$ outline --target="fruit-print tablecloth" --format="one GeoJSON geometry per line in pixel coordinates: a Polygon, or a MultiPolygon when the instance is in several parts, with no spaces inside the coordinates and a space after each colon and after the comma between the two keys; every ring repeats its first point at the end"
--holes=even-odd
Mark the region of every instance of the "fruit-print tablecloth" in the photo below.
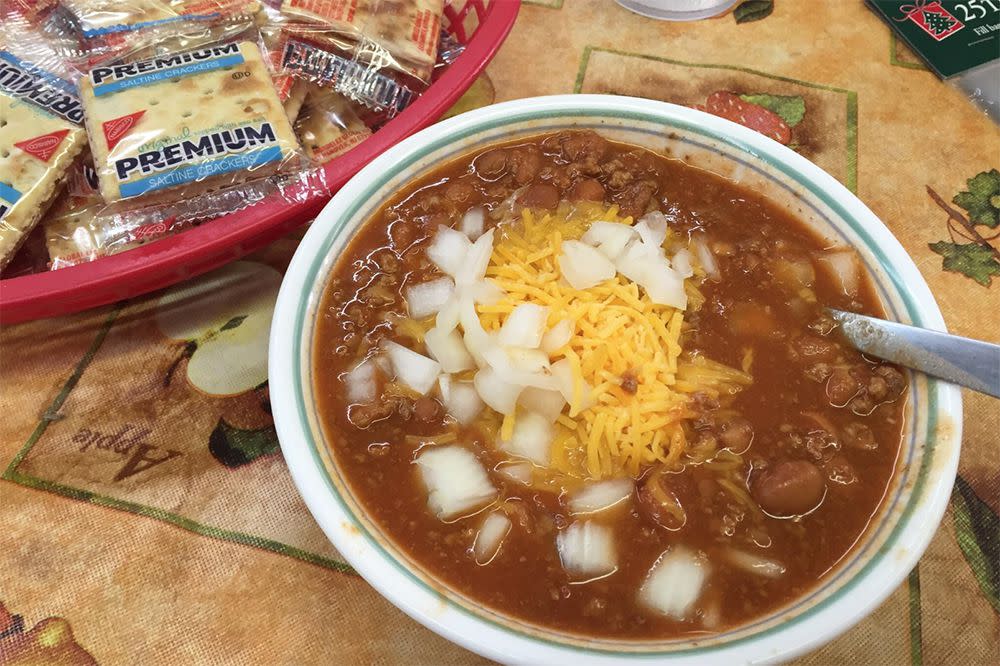
{"type": "MultiPolygon", "coordinates": [[[[346,566],[310,517],[292,485],[272,428],[265,371],[266,336],[279,281],[298,240],[294,236],[213,273],[144,298],[67,318],[4,327],[0,333],[0,663],[339,663],[463,664],[483,661],[430,633],[393,608],[346,566]]],[[[661,23],[630,14],[608,0],[550,0],[524,4],[515,29],[487,73],[461,103],[466,108],[519,97],[576,91],[637,95],[702,107],[717,114],[741,106],[757,127],[819,164],[853,190],[884,220],[909,251],[938,299],[951,331],[1000,342],[1000,133],[959,91],[940,83],[860,2],[777,0],[770,16],[738,24],[735,14],[691,24],[661,23]]],[[[800,660],[812,664],[1000,664],[1000,402],[967,392],[960,476],[945,519],[917,570],[872,616],[837,640],[800,660]]]]}

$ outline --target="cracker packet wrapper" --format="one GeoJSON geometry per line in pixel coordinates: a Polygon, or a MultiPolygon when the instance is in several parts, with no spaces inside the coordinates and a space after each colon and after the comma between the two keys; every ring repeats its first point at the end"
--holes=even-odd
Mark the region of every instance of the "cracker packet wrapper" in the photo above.
{"type": "Polygon", "coordinates": [[[91,69],[82,80],[80,88],[99,190],[108,207],[98,215],[105,218],[141,213],[150,220],[179,219],[204,219],[232,212],[246,206],[280,185],[281,178],[295,179],[309,164],[296,138],[256,41],[249,38],[207,45],[188,51],[169,53],[142,60],[100,65],[91,69]],[[163,210],[173,211],[166,219],[163,210]]]}
{"type": "Polygon", "coordinates": [[[206,31],[221,40],[228,32],[244,29],[252,24],[254,15],[260,8],[259,0],[59,0],[63,14],[79,35],[88,63],[92,65],[112,59],[138,54],[141,50],[155,47],[178,35],[187,35],[190,47],[196,45],[190,41],[206,31]]]}
{"type": "Polygon", "coordinates": [[[169,225],[159,224],[142,224],[116,225],[100,218],[99,214],[106,206],[99,192],[97,178],[89,155],[74,165],[63,189],[41,221],[48,258],[48,269],[55,270],[87,262],[141,245],[166,235],[171,231],[169,225]]]}
{"type": "Polygon", "coordinates": [[[285,34],[281,62],[284,71],[322,86],[326,86],[390,118],[407,106],[431,81],[436,63],[443,5],[442,0],[347,0],[343,2],[325,2],[313,0],[283,0],[281,6],[281,23],[270,26],[271,30],[279,29],[285,34]]]}
{"type": "Polygon", "coordinates": [[[345,153],[372,135],[372,131],[363,121],[351,102],[329,88],[308,84],[309,89],[301,112],[294,127],[304,149],[311,159],[318,163],[323,164],[345,153]]]}
{"type": "Polygon", "coordinates": [[[284,28],[290,35],[304,38],[322,47],[344,51],[380,68],[391,68],[428,84],[435,63],[444,0],[340,0],[332,2],[328,0],[282,0],[281,11],[286,20],[284,28]]]}
{"type": "Polygon", "coordinates": [[[5,13],[0,30],[0,271],[6,266],[50,205],[71,166],[86,145],[82,104],[72,80],[76,74],[62,62],[29,25],[13,14],[5,13]]]}

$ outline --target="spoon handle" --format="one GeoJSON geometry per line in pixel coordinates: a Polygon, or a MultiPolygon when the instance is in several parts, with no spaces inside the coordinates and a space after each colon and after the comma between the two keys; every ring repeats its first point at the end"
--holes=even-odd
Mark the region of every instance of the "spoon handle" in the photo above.
{"type": "Polygon", "coordinates": [[[844,311],[830,309],[831,314],[839,323],[846,338],[860,351],[996,397],[1000,397],[1000,345],[906,325],[844,311]]]}

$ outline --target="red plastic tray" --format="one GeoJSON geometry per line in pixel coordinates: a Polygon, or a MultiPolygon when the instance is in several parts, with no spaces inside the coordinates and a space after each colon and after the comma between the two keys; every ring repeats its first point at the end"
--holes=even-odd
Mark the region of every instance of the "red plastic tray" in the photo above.
{"type": "MultiPolygon", "coordinates": [[[[64,269],[0,280],[0,322],[7,324],[76,312],[162,288],[225,264],[263,246],[312,219],[328,200],[328,195],[319,195],[294,203],[275,198],[155,242],[122,253],[64,269]]],[[[495,54],[512,27],[520,5],[520,0],[470,0],[446,5],[445,22],[451,32],[467,46],[464,52],[418,100],[353,150],[324,166],[327,191],[336,191],[362,167],[392,145],[434,122],[468,89],[495,54]],[[470,36],[466,29],[475,23],[478,14],[478,25],[470,36]]]]}

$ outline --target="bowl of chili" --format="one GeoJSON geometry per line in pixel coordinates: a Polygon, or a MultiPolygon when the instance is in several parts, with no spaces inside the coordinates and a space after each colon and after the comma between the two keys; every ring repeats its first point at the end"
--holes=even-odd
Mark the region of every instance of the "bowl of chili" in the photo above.
{"type": "Polygon", "coordinates": [[[961,398],[957,387],[869,360],[843,347],[822,323],[822,305],[845,307],[943,331],[941,312],[913,262],[882,222],[839,182],[793,151],[751,130],[696,110],[659,102],[614,96],[568,95],[519,100],[476,110],[425,129],[382,154],[342,188],[307,233],[282,283],[270,335],[270,387],[276,427],[295,484],[318,523],[345,559],[385,597],[428,628],[484,656],[506,662],[555,663],[661,659],[673,663],[733,663],[785,660],[815,648],[850,628],[883,601],[908,575],[938,527],[954,481],[961,439],[961,398]],[[617,299],[632,309],[630,323],[586,319],[617,299]],[[533,371],[496,364],[497,349],[523,360],[548,350],[533,371]],[[463,361],[432,341],[464,329],[463,361]],[[449,301],[478,317],[443,329],[449,301]],[[603,338],[609,352],[593,363],[576,351],[598,347],[603,338]],[[688,411],[655,410],[665,391],[688,411]],[[547,427],[538,416],[553,395],[558,402],[547,427]],[[558,367],[568,367],[569,384],[561,399],[558,367]],[[468,331],[482,327],[490,344],[483,348],[468,331]],[[517,384],[508,410],[500,388],[517,384]],[[581,403],[580,385],[601,399],[581,403]],[[663,336],[654,320],[635,312],[662,314],[663,336]],[[532,343],[530,319],[544,312],[532,343]],[[602,405],[622,407],[617,422],[602,405]],[[562,333],[563,312],[575,313],[562,333]],[[675,288],[699,280],[701,289],[675,288]]]}

